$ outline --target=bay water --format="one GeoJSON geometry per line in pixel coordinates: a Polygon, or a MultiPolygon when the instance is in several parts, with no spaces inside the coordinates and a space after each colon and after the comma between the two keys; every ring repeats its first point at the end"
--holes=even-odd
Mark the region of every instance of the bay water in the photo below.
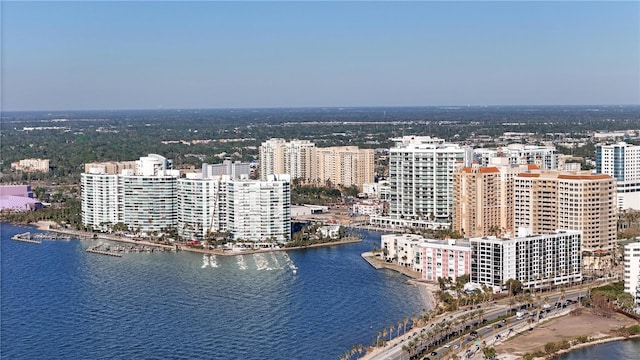
{"type": "Polygon", "coordinates": [[[354,345],[369,346],[375,341],[377,332],[421,311],[426,306],[418,288],[407,283],[408,278],[391,270],[374,270],[359,254],[380,245],[380,233],[362,231],[363,241],[344,245],[291,251],[232,256],[206,256],[193,252],[163,253],[125,253],[121,258],[89,253],[85,249],[103,240],[44,241],[39,245],[10,240],[12,235],[26,231],[37,232],[34,228],[1,224],[1,263],[0,356],[4,359],[337,359],[354,345]]]}

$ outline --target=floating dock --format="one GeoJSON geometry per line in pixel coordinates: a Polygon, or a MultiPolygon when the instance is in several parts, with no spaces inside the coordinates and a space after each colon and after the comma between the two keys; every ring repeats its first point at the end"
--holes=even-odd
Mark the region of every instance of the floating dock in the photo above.
{"type": "Polygon", "coordinates": [[[17,234],[12,237],[12,241],[13,240],[30,243],[35,244],[41,244],[41,240],[39,240],[33,239],[30,232],[26,232],[26,233],[17,234]]]}

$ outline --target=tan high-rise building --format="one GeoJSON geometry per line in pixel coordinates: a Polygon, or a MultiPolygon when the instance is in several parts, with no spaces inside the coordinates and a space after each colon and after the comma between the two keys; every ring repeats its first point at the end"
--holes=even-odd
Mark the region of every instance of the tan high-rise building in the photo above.
{"type": "Polygon", "coordinates": [[[87,163],[84,165],[85,169],[84,173],[91,174],[89,173],[98,174],[113,175],[117,175],[121,174],[123,170],[129,170],[136,171],[136,161],[127,161],[115,162],[111,161],[109,162],[87,163]]]}
{"type": "Polygon", "coordinates": [[[461,168],[453,174],[453,191],[452,230],[456,231],[466,237],[500,236],[511,237],[515,235],[513,226],[514,222],[513,213],[513,180],[516,175],[531,168],[538,168],[534,165],[510,165],[507,158],[492,158],[493,166],[486,167],[474,166],[461,168]]]}
{"type": "Polygon", "coordinates": [[[316,166],[312,168],[312,178],[318,183],[323,185],[329,182],[333,185],[339,185],[347,187],[352,186],[356,186],[361,189],[363,184],[373,182],[375,173],[374,160],[374,150],[370,149],[360,149],[354,146],[347,146],[343,147],[315,148],[315,162],[316,166]]]}
{"type": "Polygon", "coordinates": [[[266,141],[261,144],[259,152],[260,179],[264,181],[268,178],[269,175],[279,174],[283,174],[287,173],[286,159],[287,159],[286,153],[287,143],[284,139],[279,138],[275,138],[266,141]]]}
{"type": "Polygon", "coordinates": [[[275,138],[263,142],[260,148],[260,169],[261,179],[265,180],[269,175],[289,174],[292,180],[300,180],[304,183],[311,183],[319,185],[332,184],[333,186],[340,185],[348,187],[354,185],[361,189],[363,184],[373,182],[375,173],[374,160],[374,149],[360,149],[354,146],[321,148],[316,148],[314,143],[307,140],[293,140],[288,142],[283,139],[275,138]]]}
{"type": "Polygon", "coordinates": [[[591,253],[608,253],[616,248],[616,182],[610,175],[592,174],[588,171],[580,172],[568,172],[537,170],[531,170],[520,174],[514,179],[514,228],[529,228],[531,233],[538,234],[552,233],[557,230],[577,230],[582,232],[582,250],[591,253]]]}

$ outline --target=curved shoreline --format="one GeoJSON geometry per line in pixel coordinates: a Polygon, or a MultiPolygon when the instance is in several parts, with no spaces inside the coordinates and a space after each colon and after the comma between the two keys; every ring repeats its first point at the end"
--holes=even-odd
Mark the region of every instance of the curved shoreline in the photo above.
{"type": "Polygon", "coordinates": [[[570,353],[573,351],[585,348],[608,343],[615,342],[621,342],[629,340],[640,339],[640,335],[632,335],[627,337],[623,336],[618,336],[607,338],[594,339],[594,341],[578,344],[573,346],[568,349],[561,350],[555,354],[551,355],[554,360],[562,356],[570,353]]]}
{"type": "Polygon", "coordinates": [[[139,240],[129,239],[125,237],[115,235],[100,233],[96,233],[52,227],[52,225],[59,226],[54,222],[46,222],[42,221],[28,225],[35,226],[39,231],[48,231],[61,233],[76,236],[81,239],[99,239],[117,242],[168,248],[177,250],[225,256],[230,256],[281,251],[298,250],[321,247],[335,246],[340,245],[359,242],[363,239],[355,238],[348,238],[336,241],[323,243],[313,244],[306,246],[285,247],[273,248],[243,249],[238,251],[232,250],[227,251],[218,249],[201,249],[178,244],[172,245],[160,244],[143,240],[139,240]]]}

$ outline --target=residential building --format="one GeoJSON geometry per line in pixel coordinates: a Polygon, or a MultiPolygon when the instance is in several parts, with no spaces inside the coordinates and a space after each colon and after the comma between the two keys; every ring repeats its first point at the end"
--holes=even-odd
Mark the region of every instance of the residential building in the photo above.
{"type": "MultiPolygon", "coordinates": [[[[226,192],[226,181],[219,179],[191,179],[188,178],[184,179],[179,179],[177,183],[177,229],[180,236],[186,239],[193,239],[200,240],[209,239],[215,235],[220,235],[227,231],[226,192]]],[[[228,175],[223,176],[228,180],[228,175]]]]}
{"type": "Polygon", "coordinates": [[[237,161],[233,162],[229,159],[225,159],[221,164],[214,164],[202,163],[202,178],[206,179],[214,177],[219,177],[225,175],[229,176],[232,179],[249,178],[251,171],[251,164],[248,162],[243,162],[237,161]]]}
{"type": "Polygon", "coordinates": [[[634,242],[624,246],[624,291],[631,294],[634,298],[635,303],[640,307],[640,242],[634,242]]]}
{"type": "Polygon", "coordinates": [[[354,146],[345,146],[341,147],[315,148],[315,162],[316,166],[312,169],[312,180],[322,185],[329,184],[334,186],[338,185],[346,187],[355,186],[361,189],[365,183],[370,183],[374,181],[375,170],[374,161],[374,149],[360,149],[354,146]]]}
{"type": "Polygon", "coordinates": [[[553,233],[556,229],[577,230],[582,232],[582,251],[592,254],[612,253],[616,246],[617,217],[616,212],[616,192],[615,179],[607,175],[584,172],[569,172],[534,170],[529,170],[518,175],[514,180],[514,228],[529,228],[532,233],[540,234],[553,233]]]}
{"type": "Polygon", "coordinates": [[[11,162],[11,168],[17,171],[30,172],[40,172],[49,173],[49,159],[30,158],[28,159],[23,159],[16,162],[11,162]]]}
{"type": "Polygon", "coordinates": [[[273,175],[266,181],[254,181],[246,179],[246,173],[237,178],[232,168],[230,175],[214,175],[208,164],[204,164],[203,172],[208,178],[202,178],[203,173],[189,175],[185,178],[179,178],[179,171],[171,169],[171,162],[161,156],[152,154],[137,161],[135,170],[125,170],[119,175],[104,174],[104,168],[90,167],[91,173],[83,173],[81,179],[82,212],[83,224],[99,231],[112,231],[114,224],[123,223],[131,231],[146,235],[165,233],[174,228],[184,239],[200,240],[209,239],[218,234],[228,232],[234,240],[286,242],[291,236],[290,179],[288,175],[273,175]]]}
{"type": "Polygon", "coordinates": [[[486,148],[482,148],[474,149],[474,156],[481,166],[491,166],[493,157],[503,157],[508,159],[509,164],[514,165],[521,165],[534,164],[543,169],[547,169],[551,170],[558,169],[559,161],[559,155],[554,146],[544,146],[517,144],[516,143],[494,149],[486,148]]]}
{"type": "Polygon", "coordinates": [[[291,178],[300,180],[304,183],[308,182],[312,180],[312,168],[314,164],[314,157],[315,144],[307,140],[299,140],[295,139],[289,142],[280,138],[273,138],[262,143],[259,150],[260,168],[261,180],[266,180],[270,175],[279,174],[289,174],[291,178]]]}
{"type": "Polygon", "coordinates": [[[422,280],[433,281],[437,281],[439,277],[444,279],[449,278],[455,281],[460,276],[470,274],[471,266],[471,249],[469,243],[456,240],[446,240],[440,241],[432,240],[428,240],[419,245],[420,250],[419,264],[422,275],[422,280]]]}
{"type": "Polygon", "coordinates": [[[110,161],[112,162],[105,162],[87,163],[83,166],[85,167],[84,173],[89,173],[111,175],[117,175],[121,173],[126,170],[130,170],[135,171],[136,167],[136,161],[126,161],[116,162],[110,161]]]}
{"type": "Polygon", "coordinates": [[[495,157],[491,159],[491,166],[481,167],[476,164],[470,167],[464,167],[457,170],[453,175],[453,194],[452,229],[466,237],[478,237],[490,235],[514,237],[513,224],[513,182],[518,173],[531,168],[537,168],[537,165],[510,165],[508,158],[495,157]]]}
{"type": "Polygon", "coordinates": [[[359,201],[353,204],[352,209],[353,214],[357,215],[372,216],[377,216],[385,214],[385,207],[386,203],[381,201],[369,200],[362,200],[364,201],[359,201]]]}
{"type": "Polygon", "coordinates": [[[436,281],[441,277],[446,278],[450,277],[454,280],[460,276],[470,273],[470,247],[468,242],[457,240],[440,240],[428,239],[416,234],[389,234],[381,236],[381,247],[384,252],[385,261],[399,264],[421,273],[421,280],[436,281]]]}
{"type": "Polygon", "coordinates": [[[122,206],[122,200],[123,194],[119,176],[114,174],[105,174],[94,168],[91,173],[82,173],[80,182],[81,188],[81,204],[82,224],[95,230],[106,232],[111,230],[114,224],[123,223],[122,206]]]}
{"type": "Polygon", "coordinates": [[[81,174],[82,221],[84,225],[99,231],[110,231],[114,225],[121,223],[127,226],[129,230],[143,234],[161,233],[176,225],[177,219],[176,186],[179,175],[179,171],[171,169],[171,161],[157,154],[150,154],[135,161],[135,170],[129,169],[122,170],[121,174],[106,174],[107,171],[112,172],[113,168],[98,166],[88,166],[89,172],[81,174]]]}
{"type": "Polygon", "coordinates": [[[596,146],[596,172],[599,174],[606,174],[611,176],[617,180],[617,206],[619,210],[630,209],[640,210],[640,146],[628,144],[624,142],[618,142],[618,143],[606,145],[600,144],[596,146]]]}
{"type": "Polygon", "coordinates": [[[443,228],[449,226],[453,205],[453,173],[457,168],[471,165],[473,154],[471,149],[454,144],[445,143],[442,139],[428,137],[406,136],[395,140],[396,146],[390,149],[389,172],[390,193],[389,206],[389,217],[372,217],[371,222],[377,226],[396,227],[431,228],[443,228]]]}
{"type": "Polygon", "coordinates": [[[384,261],[396,263],[403,266],[411,268],[412,270],[419,271],[421,268],[421,261],[415,261],[422,254],[418,246],[423,242],[427,240],[423,237],[416,234],[387,234],[381,236],[381,248],[384,253],[384,261]]]}
{"type": "Polygon", "coordinates": [[[286,147],[287,143],[284,139],[278,138],[273,138],[262,143],[259,149],[259,163],[261,180],[266,180],[269,175],[276,174],[282,174],[287,173],[289,166],[286,165],[286,147]]]}
{"type": "Polygon", "coordinates": [[[227,217],[227,228],[231,233],[234,240],[253,241],[269,241],[286,242],[290,240],[291,234],[290,176],[286,175],[273,175],[266,181],[230,180],[227,184],[227,203],[226,207],[227,217]]]}
{"type": "Polygon", "coordinates": [[[538,289],[567,284],[579,283],[582,279],[581,266],[581,235],[579,231],[562,230],[550,234],[530,235],[510,239],[498,238],[494,236],[473,238],[469,239],[471,248],[471,282],[495,286],[503,286],[510,278],[520,281],[525,289],[538,289]]]}

